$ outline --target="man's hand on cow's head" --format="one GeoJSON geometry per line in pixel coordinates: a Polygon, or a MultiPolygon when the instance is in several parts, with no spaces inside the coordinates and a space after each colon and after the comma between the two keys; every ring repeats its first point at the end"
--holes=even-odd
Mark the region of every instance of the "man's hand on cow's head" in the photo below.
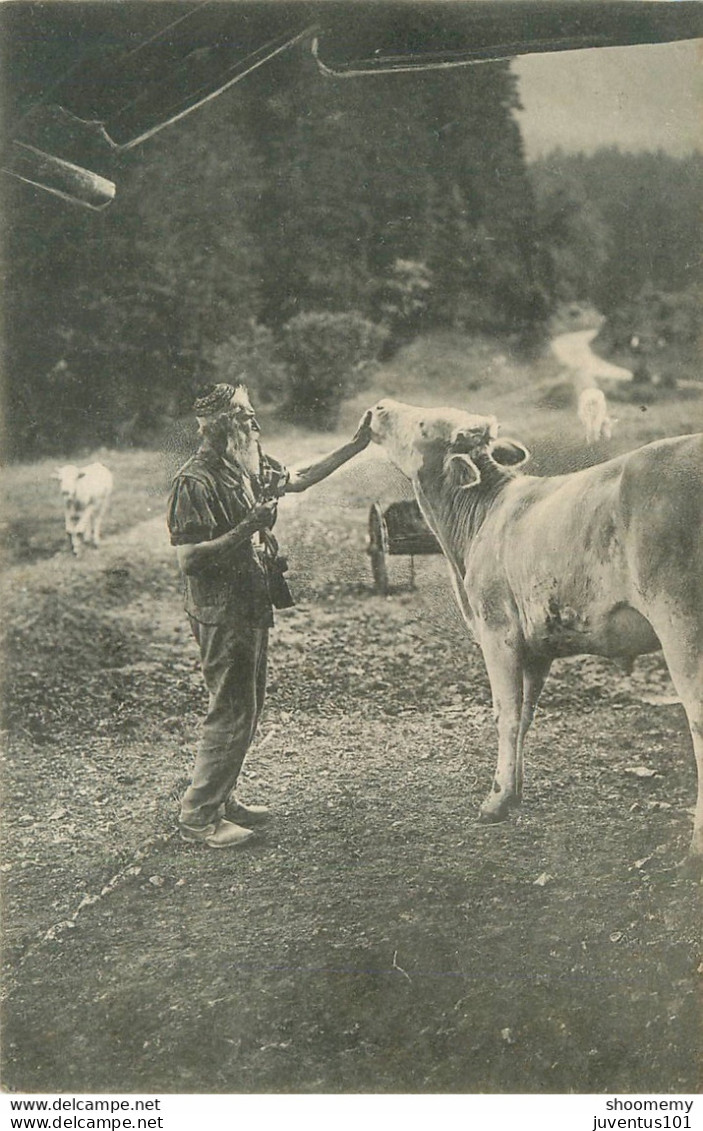
{"type": "Polygon", "coordinates": [[[357,448],[360,451],[366,448],[371,441],[372,437],[371,426],[372,414],[372,410],[368,409],[360,421],[357,429],[353,437],[352,442],[357,448]]]}

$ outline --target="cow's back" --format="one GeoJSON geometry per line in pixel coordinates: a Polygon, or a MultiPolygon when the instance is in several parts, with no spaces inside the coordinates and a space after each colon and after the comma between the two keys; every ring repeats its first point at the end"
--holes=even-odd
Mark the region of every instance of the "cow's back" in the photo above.
{"type": "Polygon", "coordinates": [[[109,469],[103,464],[97,462],[81,468],[81,474],[76,483],[76,500],[82,506],[87,506],[92,503],[101,503],[106,502],[113,488],[113,476],[109,469]]]}
{"type": "Polygon", "coordinates": [[[703,624],[703,433],[655,442],[632,453],[623,470],[619,494],[619,508],[629,562],[639,590],[647,602],[663,593],[703,624]]]}

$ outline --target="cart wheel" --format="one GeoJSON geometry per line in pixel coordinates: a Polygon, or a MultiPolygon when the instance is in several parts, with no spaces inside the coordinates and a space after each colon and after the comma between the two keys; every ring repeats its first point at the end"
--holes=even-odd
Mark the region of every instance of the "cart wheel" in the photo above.
{"type": "Polygon", "coordinates": [[[388,542],[386,524],[379,504],[375,503],[370,507],[369,520],[369,540],[368,551],[370,556],[372,572],[376,591],[380,594],[386,596],[389,591],[389,583],[386,562],[386,556],[388,549],[388,542]]]}

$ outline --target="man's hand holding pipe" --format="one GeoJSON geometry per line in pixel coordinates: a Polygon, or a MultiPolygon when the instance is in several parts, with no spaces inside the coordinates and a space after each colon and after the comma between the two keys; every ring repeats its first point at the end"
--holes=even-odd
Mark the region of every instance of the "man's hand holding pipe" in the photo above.
{"type": "Polygon", "coordinates": [[[251,526],[253,533],[272,528],[276,519],[277,505],[277,500],[273,499],[256,505],[244,521],[251,526]]]}

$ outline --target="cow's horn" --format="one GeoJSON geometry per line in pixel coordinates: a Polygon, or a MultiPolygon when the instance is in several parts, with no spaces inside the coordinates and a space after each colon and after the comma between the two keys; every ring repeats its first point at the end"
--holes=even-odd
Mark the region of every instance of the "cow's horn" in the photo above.
{"type": "Polygon", "coordinates": [[[457,432],[453,439],[451,446],[452,450],[458,454],[465,454],[474,453],[486,445],[490,438],[490,425],[467,429],[463,429],[457,432]]]}

